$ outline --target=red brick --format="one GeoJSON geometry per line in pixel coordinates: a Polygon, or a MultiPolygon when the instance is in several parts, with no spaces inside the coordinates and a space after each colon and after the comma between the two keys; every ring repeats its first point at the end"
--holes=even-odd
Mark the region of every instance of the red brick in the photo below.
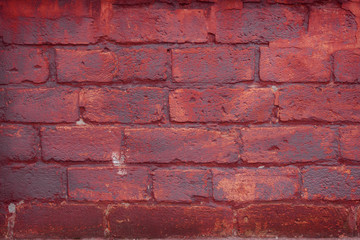
{"type": "Polygon", "coordinates": [[[242,81],[249,81],[254,79],[255,61],[255,52],[253,48],[246,49],[242,49],[234,47],[217,47],[215,48],[199,48],[177,49],[173,50],[172,55],[173,60],[172,65],[173,77],[175,82],[198,82],[205,83],[203,82],[218,83],[232,83],[242,81]]]}
{"type": "Polygon", "coordinates": [[[180,237],[189,236],[187,237],[226,236],[231,236],[233,228],[233,214],[230,208],[220,207],[215,208],[203,206],[148,206],[137,205],[133,206],[118,206],[113,208],[110,212],[109,218],[112,237],[125,238],[160,238],[176,236],[180,237]]]}
{"type": "Polygon", "coordinates": [[[32,238],[36,237],[55,238],[73,238],[96,237],[104,237],[103,210],[94,205],[76,204],[69,203],[59,204],[49,203],[51,204],[43,203],[44,204],[24,205],[20,205],[17,210],[14,231],[14,236],[17,238],[32,238]]]}
{"type": "Polygon", "coordinates": [[[342,8],[326,7],[319,8],[315,7],[310,10],[308,33],[311,36],[320,36],[322,44],[328,42],[332,43],[336,42],[340,42],[345,44],[356,43],[356,38],[357,24],[354,16],[350,12],[342,8]]]}
{"type": "Polygon", "coordinates": [[[42,155],[45,160],[68,161],[84,161],[88,160],[101,161],[111,161],[114,154],[118,156],[121,151],[122,129],[115,127],[98,127],[88,126],[90,127],[83,126],[79,127],[75,126],[58,126],[54,127],[45,127],[41,129],[42,143],[42,155]]]}
{"type": "Polygon", "coordinates": [[[334,67],[335,81],[338,82],[359,83],[360,81],[360,49],[355,49],[351,50],[347,50],[339,51],[334,54],[334,67]]]}
{"type": "Polygon", "coordinates": [[[211,175],[209,170],[193,169],[159,169],[154,171],[154,181],[153,186],[154,196],[157,201],[187,202],[193,202],[197,197],[204,198],[209,198],[210,185],[211,181],[210,179],[211,175]]]}
{"type": "Polygon", "coordinates": [[[303,183],[303,199],[313,199],[336,200],[360,200],[360,167],[345,166],[337,167],[306,167],[302,173],[303,183]]]}
{"type": "Polygon", "coordinates": [[[86,17],[60,17],[56,19],[50,19],[35,17],[20,17],[16,18],[6,18],[6,20],[2,19],[0,25],[0,34],[3,38],[3,41],[7,43],[26,44],[45,44],[49,43],[54,44],[87,44],[96,42],[101,33],[97,32],[99,31],[94,19],[86,17]]]}
{"type": "Polygon", "coordinates": [[[38,133],[32,126],[16,125],[0,125],[0,160],[7,160],[5,159],[14,160],[18,160],[22,161],[35,159],[37,156],[37,152],[39,148],[39,142],[38,133]]]}
{"type": "Polygon", "coordinates": [[[51,199],[64,198],[66,191],[66,176],[63,168],[56,166],[31,165],[25,166],[16,165],[14,166],[0,166],[0,201],[12,201],[34,199],[51,199]]]}
{"type": "Polygon", "coordinates": [[[152,3],[155,1],[153,0],[114,0],[113,3],[113,4],[128,5],[144,4],[152,3]]]}
{"type": "Polygon", "coordinates": [[[169,99],[171,120],[178,122],[245,122],[249,121],[258,122],[262,122],[269,121],[274,106],[274,95],[271,89],[261,88],[244,89],[240,88],[232,89],[222,88],[216,89],[208,89],[204,90],[188,89],[178,89],[170,93],[169,99]]]}
{"type": "Polygon", "coordinates": [[[114,167],[99,167],[95,168],[83,167],[74,167],[68,168],[68,187],[69,185],[68,193],[70,199],[92,201],[107,200],[111,201],[130,200],[147,200],[150,198],[147,191],[149,187],[149,170],[145,167],[128,167],[124,165],[122,167],[121,159],[119,159],[119,163],[114,163],[114,167]]]}
{"type": "Polygon", "coordinates": [[[353,121],[357,122],[360,121],[360,86],[334,86],[318,87],[294,85],[280,89],[279,103],[280,109],[279,113],[280,115],[280,120],[284,121],[299,120],[310,120],[327,121],[331,122],[336,121],[353,121]]]}
{"type": "Polygon", "coordinates": [[[332,72],[331,71],[330,56],[325,52],[308,48],[277,48],[261,47],[260,74],[261,81],[288,82],[326,82],[330,81],[332,72]]]}
{"type": "Polygon", "coordinates": [[[29,48],[19,47],[19,48],[0,50],[0,84],[12,84],[21,83],[24,81],[30,81],[36,83],[41,83],[46,81],[49,75],[48,60],[44,52],[40,49],[29,48]]]}
{"type": "Polygon", "coordinates": [[[108,82],[112,81],[117,71],[117,60],[115,54],[110,52],[104,52],[100,50],[94,50],[82,51],[78,50],[56,49],[56,57],[58,80],[60,82],[108,82]]]}
{"type": "Polygon", "coordinates": [[[347,126],[345,127],[341,127],[340,130],[340,148],[342,158],[344,158],[350,160],[360,161],[360,126],[347,126]]]}
{"type": "Polygon", "coordinates": [[[168,76],[168,72],[167,68],[170,61],[170,57],[167,52],[166,48],[158,48],[143,48],[137,49],[127,48],[129,49],[124,48],[116,52],[118,59],[118,68],[117,77],[121,80],[126,80],[124,81],[133,80],[166,80],[168,76]]]}
{"type": "Polygon", "coordinates": [[[83,114],[84,118],[96,122],[110,122],[133,123],[147,123],[156,122],[162,120],[164,116],[165,92],[162,88],[143,87],[124,90],[116,88],[89,88],[82,91],[80,95],[80,104],[85,108],[85,112],[83,114]]]}
{"type": "Polygon", "coordinates": [[[159,163],[183,162],[206,163],[214,162],[219,163],[230,163],[238,161],[239,148],[234,135],[217,131],[211,131],[199,129],[187,129],[181,128],[175,129],[163,128],[161,129],[126,129],[125,132],[126,145],[127,149],[126,154],[126,161],[130,163],[138,163],[142,162],[159,163]]]}
{"type": "Polygon", "coordinates": [[[207,29],[204,9],[179,9],[175,10],[161,9],[121,8],[114,8],[113,16],[110,21],[109,38],[118,42],[126,43],[129,42],[177,42],[181,43],[186,42],[207,42],[207,29]]]}
{"type": "Polygon", "coordinates": [[[238,202],[259,200],[263,201],[277,200],[294,199],[299,191],[300,185],[299,173],[296,167],[284,167],[282,168],[267,168],[263,169],[257,168],[223,169],[224,170],[215,169],[213,170],[214,198],[218,201],[231,201],[238,202]]]}
{"type": "Polygon", "coordinates": [[[78,90],[76,89],[58,87],[56,88],[39,88],[7,89],[3,92],[5,101],[3,104],[4,112],[6,120],[18,122],[45,122],[49,123],[62,122],[74,122],[79,118],[78,103],[78,90]]]}
{"type": "Polygon", "coordinates": [[[238,226],[238,232],[239,236],[254,237],[337,237],[347,235],[351,235],[351,231],[349,226],[348,219],[349,212],[344,206],[323,205],[317,206],[313,205],[283,204],[262,204],[258,205],[253,205],[237,210],[238,226]]]}
{"type": "Polygon", "coordinates": [[[5,236],[7,233],[7,222],[6,218],[7,212],[7,208],[5,204],[1,204],[0,202],[0,237],[5,237],[5,236]]]}
{"type": "Polygon", "coordinates": [[[218,42],[229,43],[245,43],[250,42],[263,43],[279,39],[287,39],[299,37],[300,35],[305,33],[305,21],[306,9],[301,6],[292,7],[288,6],[270,6],[262,7],[256,6],[252,7],[248,6],[240,10],[236,9],[231,9],[219,11],[216,14],[216,39],[218,42]]]}
{"type": "Polygon", "coordinates": [[[313,3],[317,0],[267,0],[268,3],[275,3],[290,4],[306,3],[313,3]]]}
{"type": "Polygon", "coordinates": [[[337,155],[336,151],[338,147],[336,139],[336,132],[330,129],[322,127],[304,126],[293,126],[289,127],[263,127],[243,129],[242,134],[243,150],[241,156],[241,160],[251,163],[283,163],[306,162],[321,160],[335,160],[337,155]]]}

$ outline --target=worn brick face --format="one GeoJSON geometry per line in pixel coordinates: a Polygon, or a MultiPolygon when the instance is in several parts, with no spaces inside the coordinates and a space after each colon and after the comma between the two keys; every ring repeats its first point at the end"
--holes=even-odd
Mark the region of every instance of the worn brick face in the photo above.
{"type": "Polygon", "coordinates": [[[156,122],[162,120],[164,116],[165,92],[163,89],[159,88],[145,87],[129,89],[124,90],[116,88],[94,88],[84,89],[80,94],[80,104],[85,110],[83,116],[87,119],[96,122],[110,122],[133,123],[147,123],[156,122]]]}
{"type": "Polygon", "coordinates": [[[298,169],[293,167],[285,167],[281,168],[275,168],[261,169],[251,168],[229,169],[213,169],[214,198],[218,201],[228,201],[241,202],[259,200],[266,201],[275,200],[294,199],[300,190],[300,182],[298,169]]]}
{"type": "Polygon", "coordinates": [[[360,127],[358,126],[349,126],[345,127],[341,127],[340,130],[340,140],[341,156],[346,159],[358,161],[360,161],[360,127]]]}
{"type": "Polygon", "coordinates": [[[147,191],[149,184],[149,170],[145,167],[128,167],[123,165],[122,160],[120,155],[119,159],[114,160],[114,167],[72,167],[68,169],[68,174],[69,198],[76,200],[96,201],[101,200],[115,201],[128,200],[148,200],[150,197],[147,191]]]}
{"type": "Polygon", "coordinates": [[[339,51],[334,54],[334,68],[335,78],[336,82],[355,83],[359,83],[360,79],[360,49],[354,49],[352,50],[347,50],[339,51]]]}
{"type": "Polygon", "coordinates": [[[30,48],[18,47],[19,48],[12,49],[0,50],[0,84],[14,84],[21,83],[25,81],[28,81],[36,83],[41,83],[46,81],[48,77],[49,73],[49,67],[48,58],[43,50],[30,48]]]}
{"type": "Polygon", "coordinates": [[[216,89],[197,90],[193,89],[178,89],[171,92],[169,97],[170,111],[170,115],[171,119],[177,122],[246,122],[250,121],[255,122],[264,122],[269,120],[273,109],[274,99],[274,95],[271,89],[262,88],[256,89],[247,89],[247,90],[240,88],[235,89],[221,88],[216,89]]]}
{"type": "Polygon", "coordinates": [[[104,229],[103,216],[103,210],[95,205],[85,204],[37,204],[31,205],[25,204],[17,208],[16,221],[14,228],[14,236],[18,238],[26,238],[30,237],[34,238],[43,237],[66,238],[95,237],[99,237],[103,236],[104,229]]]}
{"type": "Polygon", "coordinates": [[[312,205],[284,204],[264,204],[254,205],[256,204],[243,208],[242,208],[237,211],[238,226],[238,232],[240,236],[251,237],[255,236],[266,237],[271,237],[275,236],[284,237],[338,237],[344,234],[347,235],[351,234],[351,230],[348,219],[348,210],[344,207],[340,206],[312,205]]]}
{"type": "Polygon", "coordinates": [[[328,122],[339,121],[352,121],[356,122],[360,121],[360,88],[357,86],[340,86],[316,87],[310,86],[292,85],[292,86],[281,88],[279,96],[280,116],[280,120],[284,121],[305,120],[330,121],[328,122]]]}
{"type": "Polygon", "coordinates": [[[336,158],[338,145],[336,139],[336,132],[330,128],[306,126],[294,126],[290,127],[254,127],[241,130],[242,135],[243,149],[241,156],[241,160],[251,163],[281,163],[304,162],[308,162],[320,160],[329,160],[334,161],[336,158]]]}
{"type": "Polygon", "coordinates": [[[303,198],[308,199],[342,200],[360,200],[360,168],[355,166],[348,166],[326,167],[314,167],[308,167],[302,172],[303,184],[303,198]]]}
{"type": "Polygon", "coordinates": [[[120,238],[126,237],[139,238],[145,237],[150,238],[158,238],[182,236],[229,236],[233,228],[233,215],[231,209],[226,207],[216,207],[216,208],[204,206],[147,206],[139,205],[137,206],[117,206],[112,209],[109,216],[110,226],[112,230],[112,236],[120,238]]]}
{"type": "Polygon", "coordinates": [[[38,157],[39,143],[40,141],[38,136],[38,132],[35,128],[31,126],[7,124],[2,124],[4,125],[0,125],[0,146],[1,144],[0,152],[0,161],[9,160],[16,160],[21,161],[34,159],[38,157]]]}
{"type": "Polygon", "coordinates": [[[177,128],[170,129],[163,128],[161,129],[125,129],[126,153],[126,162],[131,163],[143,163],[141,162],[156,163],[187,162],[188,163],[232,163],[238,161],[239,148],[236,141],[235,133],[228,133],[217,131],[213,131],[191,128],[193,129],[177,128]]]}
{"type": "Polygon", "coordinates": [[[206,82],[215,83],[232,83],[242,81],[254,80],[255,62],[255,53],[254,49],[244,49],[224,47],[219,47],[215,48],[200,48],[176,49],[172,51],[173,77],[176,82],[193,82],[202,83],[206,82]]]}

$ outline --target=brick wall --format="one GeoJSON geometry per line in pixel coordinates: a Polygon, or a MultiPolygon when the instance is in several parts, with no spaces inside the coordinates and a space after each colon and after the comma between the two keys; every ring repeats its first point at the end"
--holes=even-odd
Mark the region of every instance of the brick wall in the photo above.
{"type": "Polygon", "coordinates": [[[0,237],[17,238],[58,238],[109,237],[128,238],[224,236],[284,236],[325,237],[358,236],[360,227],[360,1],[278,0],[96,0],[65,1],[37,0],[5,0],[0,2],[0,120],[0,237]]]}

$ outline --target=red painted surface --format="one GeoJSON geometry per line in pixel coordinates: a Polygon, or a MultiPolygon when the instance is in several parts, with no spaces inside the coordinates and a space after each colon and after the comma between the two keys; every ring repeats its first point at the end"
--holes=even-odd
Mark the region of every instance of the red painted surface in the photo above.
{"type": "Polygon", "coordinates": [[[0,7],[0,238],[87,238],[238,237],[360,237],[360,0],[142,0],[2,0],[0,7]]]}

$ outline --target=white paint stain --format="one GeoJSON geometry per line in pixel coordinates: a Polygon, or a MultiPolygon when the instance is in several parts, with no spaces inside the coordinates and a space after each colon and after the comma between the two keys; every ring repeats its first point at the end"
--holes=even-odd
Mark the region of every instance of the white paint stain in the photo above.
{"type": "Polygon", "coordinates": [[[17,203],[10,203],[8,207],[8,212],[9,210],[10,216],[8,217],[8,221],[7,238],[12,239],[13,239],[14,232],[13,234],[15,222],[16,216],[16,206],[19,206],[25,202],[23,200],[17,203]]]}
{"type": "Polygon", "coordinates": [[[279,89],[275,86],[270,87],[274,90],[272,91],[276,91],[275,92],[279,89]]]}
{"type": "Polygon", "coordinates": [[[84,119],[79,118],[81,119],[77,121],[76,124],[77,125],[82,126],[87,124],[82,120],[84,119]]]}
{"type": "Polygon", "coordinates": [[[113,152],[112,155],[112,162],[114,166],[118,168],[118,170],[117,174],[123,176],[127,174],[127,171],[125,169],[125,155],[123,153],[119,154],[118,152],[113,152]]]}

